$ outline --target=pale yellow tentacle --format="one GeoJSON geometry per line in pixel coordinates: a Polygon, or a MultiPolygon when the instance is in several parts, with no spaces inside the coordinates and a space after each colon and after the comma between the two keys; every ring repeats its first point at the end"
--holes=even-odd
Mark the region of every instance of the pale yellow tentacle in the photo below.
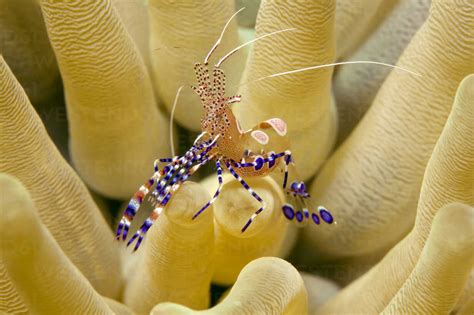
{"type": "Polygon", "coordinates": [[[287,315],[294,314],[303,315],[307,314],[307,295],[303,281],[297,270],[290,264],[282,259],[271,257],[265,257],[250,262],[241,272],[235,284],[225,299],[220,303],[209,310],[197,312],[188,308],[176,304],[168,303],[159,304],[152,310],[151,314],[155,315],[174,314],[204,314],[208,315],[215,314],[243,315],[264,314],[278,314],[287,315]]]}
{"type": "MultiPolygon", "coordinates": [[[[203,62],[205,57],[220,35],[223,27],[234,12],[234,1],[229,0],[219,1],[208,0],[202,1],[149,0],[150,26],[150,46],[154,77],[156,81],[155,89],[166,107],[170,110],[178,87],[182,85],[194,85],[196,80],[193,70],[193,65],[198,62],[203,62]]],[[[176,109],[176,121],[186,127],[196,131],[200,130],[200,122],[202,111],[202,105],[196,95],[189,89],[184,89],[176,109]]],[[[235,19],[230,24],[224,35],[220,46],[214,53],[209,64],[214,65],[221,55],[238,45],[239,41],[235,19]]],[[[228,79],[227,86],[234,86],[238,83],[243,65],[243,54],[237,54],[222,67],[226,73],[228,79]]],[[[236,91],[229,88],[226,95],[233,95],[236,91]]]]}
{"type": "Polygon", "coordinates": [[[396,5],[399,0],[338,0],[336,3],[336,18],[335,29],[337,44],[337,59],[344,58],[352,54],[355,49],[364,42],[364,41],[378,26],[383,19],[390,14],[392,8],[396,5]]]}
{"type": "Polygon", "coordinates": [[[48,230],[41,222],[32,199],[26,189],[17,179],[5,174],[0,174],[0,190],[2,194],[0,201],[0,223],[2,260],[13,284],[32,314],[69,314],[73,312],[79,314],[114,314],[102,298],[93,288],[81,272],[77,269],[63,252],[48,230]]]}
{"type": "Polygon", "coordinates": [[[312,314],[316,312],[325,302],[337,294],[340,290],[340,288],[337,284],[330,280],[319,276],[304,272],[299,272],[304,282],[305,286],[308,296],[308,314],[312,314]]]}
{"type": "MultiPolygon", "coordinates": [[[[262,213],[257,216],[247,230],[243,234],[241,230],[252,215],[261,205],[229,173],[224,175],[224,185],[218,199],[214,203],[216,227],[215,270],[213,277],[213,281],[222,285],[229,285],[234,283],[242,268],[252,260],[264,256],[276,256],[283,257],[288,254],[295,241],[294,226],[289,226],[282,214],[281,207],[284,201],[284,197],[281,190],[281,186],[269,177],[245,180],[249,185],[266,203],[266,207],[262,213]]],[[[217,186],[217,180],[214,175],[204,181],[206,189],[213,194],[217,186]]]]}
{"type": "Polygon", "coordinates": [[[141,0],[113,0],[113,3],[119,13],[121,20],[137,47],[148,69],[150,68],[151,64],[150,56],[149,39],[150,30],[149,29],[148,6],[147,1],[141,0]]]}
{"type": "Polygon", "coordinates": [[[330,158],[313,184],[310,192],[316,202],[330,209],[338,222],[339,230],[310,227],[304,230],[304,240],[309,248],[318,248],[317,255],[325,254],[329,258],[359,256],[391,247],[407,233],[413,224],[424,171],[436,142],[448,117],[458,85],[465,76],[474,72],[474,40],[474,26],[473,3],[469,1],[454,2],[441,0],[433,2],[429,17],[400,58],[398,65],[421,74],[421,77],[394,70],[384,83],[371,108],[353,133],[330,158]],[[450,23],[457,19],[460,23],[450,23]]]}
{"type": "Polygon", "coordinates": [[[140,261],[132,268],[136,270],[130,279],[125,292],[125,302],[140,314],[148,314],[155,304],[168,301],[182,304],[197,309],[206,309],[209,305],[209,293],[214,261],[214,238],[213,215],[212,207],[208,209],[197,218],[192,220],[194,213],[210,199],[210,195],[196,183],[189,182],[184,184],[175,195],[148,233],[144,246],[139,250],[144,251],[140,261]]]}
{"type": "MultiPolygon", "coordinates": [[[[254,83],[244,85],[238,93],[243,95],[242,102],[232,108],[245,130],[264,120],[275,117],[281,118],[288,124],[288,135],[291,141],[291,150],[294,154],[297,169],[303,180],[312,176],[331,151],[336,134],[336,115],[330,92],[332,68],[310,71],[273,78],[254,83]]],[[[296,30],[279,34],[268,40],[256,42],[249,57],[242,82],[250,82],[267,75],[322,64],[333,62],[335,54],[334,21],[335,1],[327,1],[323,3],[307,1],[279,2],[268,0],[261,3],[256,30],[256,37],[278,30],[296,27],[296,30]]]]}
{"type": "Polygon", "coordinates": [[[47,110],[50,106],[51,99],[57,92],[60,88],[60,77],[55,57],[49,41],[41,12],[34,0],[0,0],[0,52],[9,65],[18,80],[25,90],[30,100],[35,107],[47,110]]]}
{"type": "Polygon", "coordinates": [[[414,230],[399,243],[375,266],[368,272],[345,288],[339,294],[324,305],[319,314],[338,314],[351,311],[355,314],[365,314],[378,313],[382,311],[407,279],[415,266],[429,233],[433,218],[439,209],[448,203],[461,202],[474,207],[474,135],[471,130],[474,122],[474,75],[470,75],[462,81],[457,93],[453,108],[445,127],[437,143],[425,172],[414,230]]]}
{"type": "MultiPolygon", "coordinates": [[[[370,60],[395,64],[406,47],[416,32],[427,18],[431,0],[399,0],[397,5],[387,17],[378,27],[358,49],[344,60],[350,61],[359,60],[370,60]]],[[[392,70],[391,68],[370,65],[344,66],[339,67],[334,81],[334,90],[339,119],[338,144],[346,139],[369,108],[384,81],[392,70]]]]}
{"type": "Polygon", "coordinates": [[[448,314],[452,309],[464,286],[474,262],[474,208],[464,204],[454,203],[443,207],[435,216],[429,236],[415,268],[403,286],[389,303],[382,313],[383,315],[394,314],[448,314]]]}
{"type": "Polygon", "coordinates": [[[73,170],[61,156],[50,139],[41,121],[28,100],[26,95],[0,55],[0,81],[2,85],[0,92],[0,172],[6,172],[18,178],[28,190],[39,212],[39,216],[50,231],[67,256],[91,282],[98,292],[107,296],[116,297],[120,289],[120,259],[118,249],[112,243],[113,235],[85,186],[73,170]],[[111,278],[109,274],[116,275],[111,278]]]}
{"type": "Polygon", "coordinates": [[[59,0],[41,0],[42,8],[50,39],[54,49],[60,68],[65,90],[70,131],[70,147],[73,163],[80,174],[90,187],[106,196],[122,199],[129,198],[149,174],[150,166],[157,156],[168,156],[169,152],[167,118],[157,110],[150,79],[142,57],[132,39],[126,30],[111,0],[91,0],[81,1],[59,0]]]}

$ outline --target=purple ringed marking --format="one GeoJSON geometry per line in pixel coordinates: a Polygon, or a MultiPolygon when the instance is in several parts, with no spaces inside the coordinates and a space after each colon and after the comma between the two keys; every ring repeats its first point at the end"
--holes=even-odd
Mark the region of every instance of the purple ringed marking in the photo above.
{"type": "Polygon", "coordinates": [[[286,124],[282,119],[278,118],[273,118],[266,121],[265,122],[271,125],[272,128],[281,136],[285,136],[287,132],[287,128],[286,124]]]}
{"type": "Polygon", "coordinates": [[[322,220],[329,224],[333,223],[334,220],[331,214],[324,207],[320,206],[318,209],[320,215],[322,219],[322,220]]]}
{"type": "Polygon", "coordinates": [[[264,161],[263,157],[259,156],[257,156],[254,162],[254,168],[256,171],[260,170],[263,166],[264,165],[264,161]]]}
{"type": "Polygon", "coordinates": [[[294,216],[295,216],[295,212],[293,208],[290,204],[284,204],[282,207],[282,209],[283,213],[288,220],[293,220],[294,216]]]}
{"type": "Polygon", "coordinates": [[[312,213],[312,219],[314,223],[318,225],[320,224],[320,220],[317,214],[316,213],[312,213]]]}
{"type": "Polygon", "coordinates": [[[299,211],[297,211],[296,214],[296,219],[298,222],[302,222],[303,220],[303,214],[299,211]]]}
{"type": "Polygon", "coordinates": [[[304,182],[302,180],[299,185],[299,188],[302,193],[306,192],[306,187],[304,182]]]}
{"type": "Polygon", "coordinates": [[[269,142],[269,138],[267,134],[264,132],[260,130],[255,130],[251,132],[251,136],[258,142],[263,145],[265,145],[269,142]]]}
{"type": "Polygon", "coordinates": [[[299,182],[295,181],[290,185],[291,190],[295,192],[298,191],[298,183],[299,182]]]}
{"type": "Polygon", "coordinates": [[[268,167],[271,168],[275,165],[276,161],[275,154],[275,152],[271,151],[268,154],[268,167]]]}

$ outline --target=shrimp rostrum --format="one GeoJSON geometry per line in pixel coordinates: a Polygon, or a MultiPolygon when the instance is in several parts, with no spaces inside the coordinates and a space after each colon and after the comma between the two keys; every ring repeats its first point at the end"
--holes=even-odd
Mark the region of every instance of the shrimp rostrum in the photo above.
{"type": "MultiPolygon", "coordinates": [[[[243,132],[230,106],[241,101],[241,95],[225,95],[225,75],[220,66],[230,56],[244,46],[262,38],[292,29],[281,30],[258,37],[234,49],[224,56],[211,69],[209,59],[220,43],[226,29],[232,19],[241,9],[234,14],[226,23],[219,38],[202,63],[198,63],[194,66],[197,84],[191,87],[200,99],[204,110],[201,122],[202,131],[189,150],[182,155],[156,160],[153,175],[139,188],[130,201],[117,228],[116,238],[126,240],[130,224],[146,196],[154,208],[151,214],[128,242],[127,246],[136,241],[134,250],[138,249],[146,233],[161,213],[180,186],[202,166],[214,160],[219,184],[212,198],[195,213],[192,219],[196,219],[204,211],[219,197],[223,183],[222,173],[227,171],[261,204],[240,230],[244,233],[265,207],[265,202],[244,180],[251,177],[267,176],[279,168],[282,178],[282,187],[288,196],[287,201],[282,207],[282,213],[287,219],[300,223],[310,222],[317,224],[324,222],[328,224],[335,222],[331,213],[325,207],[310,207],[309,196],[304,182],[298,180],[287,134],[287,125],[282,119],[272,118],[262,122],[250,130],[243,132]],[[159,164],[165,164],[163,168],[159,168],[159,164]]],[[[322,65],[270,75],[259,80],[297,72],[356,62],[351,62],[322,65]]],[[[388,64],[366,61],[361,61],[357,63],[373,63],[398,68],[388,64]]]]}

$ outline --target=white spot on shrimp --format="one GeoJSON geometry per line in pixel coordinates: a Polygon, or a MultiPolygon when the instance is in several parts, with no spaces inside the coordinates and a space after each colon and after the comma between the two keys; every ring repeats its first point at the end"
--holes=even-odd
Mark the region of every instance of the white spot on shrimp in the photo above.
{"type": "Polygon", "coordinates": [[[281,136],[285,136],[287,132],[287,127],[286,122],[279,118],[273,118],[268,120],[267,119],[266,123],[270,124],[277,133],[281,136]]]}
{"type": "Polygon", "coordinates": [[[258,130],[256,130],[251,132],[251,136],[258,142],[263,145],[267,144],[269,142],[269,138],[268,136],[265,132],[258,130]]]}

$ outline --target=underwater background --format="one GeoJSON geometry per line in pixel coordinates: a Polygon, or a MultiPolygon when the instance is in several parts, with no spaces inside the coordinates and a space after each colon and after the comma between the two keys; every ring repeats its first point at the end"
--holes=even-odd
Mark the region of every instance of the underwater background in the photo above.
{"type": "MultiPolygon", "coordinates": [[[[131,0],[0,0],[0,314],[461,314],[474,314],[474,0],[465,0],[131,0]],[[226,170],[220,195],[196,221],[190,218],[211,199],[219,184],[214,167],[207,165],[179,188],[136,252],[114,239],[116,229],[129,200],[154,171],[154,160],[186,152],[201,131],[202,103],[189,87],[195,83],[194,63],[202,62],[234,12],[245,7],[228,26],[210,61],[210,66],[240,44],[279,30],[292,29],[244,46],[223,63],[228,95],[241,94],[241,102],[230,106],[243,131],[276,116],[286,121],[288,144],[273,137],[268,144],[292,150],[296,170],[309,188],[312,209],[324,205],[334,216],[333,224],[296,224],[287,220],[281,210],[288,198],[281,186],[281,173],[247,179],[249,186],[265,201],[266,207],[243,234],[240,230],[260,205],[226,170]],[[269,77],[274,74],[336,62],[349,64],[269,77]],[[176,92],[180,86],[184,86],[175,105],[176,92]]],[[[130,230],[132,235],[149,215],[153,207],[145,202],[130,230]]]]}

